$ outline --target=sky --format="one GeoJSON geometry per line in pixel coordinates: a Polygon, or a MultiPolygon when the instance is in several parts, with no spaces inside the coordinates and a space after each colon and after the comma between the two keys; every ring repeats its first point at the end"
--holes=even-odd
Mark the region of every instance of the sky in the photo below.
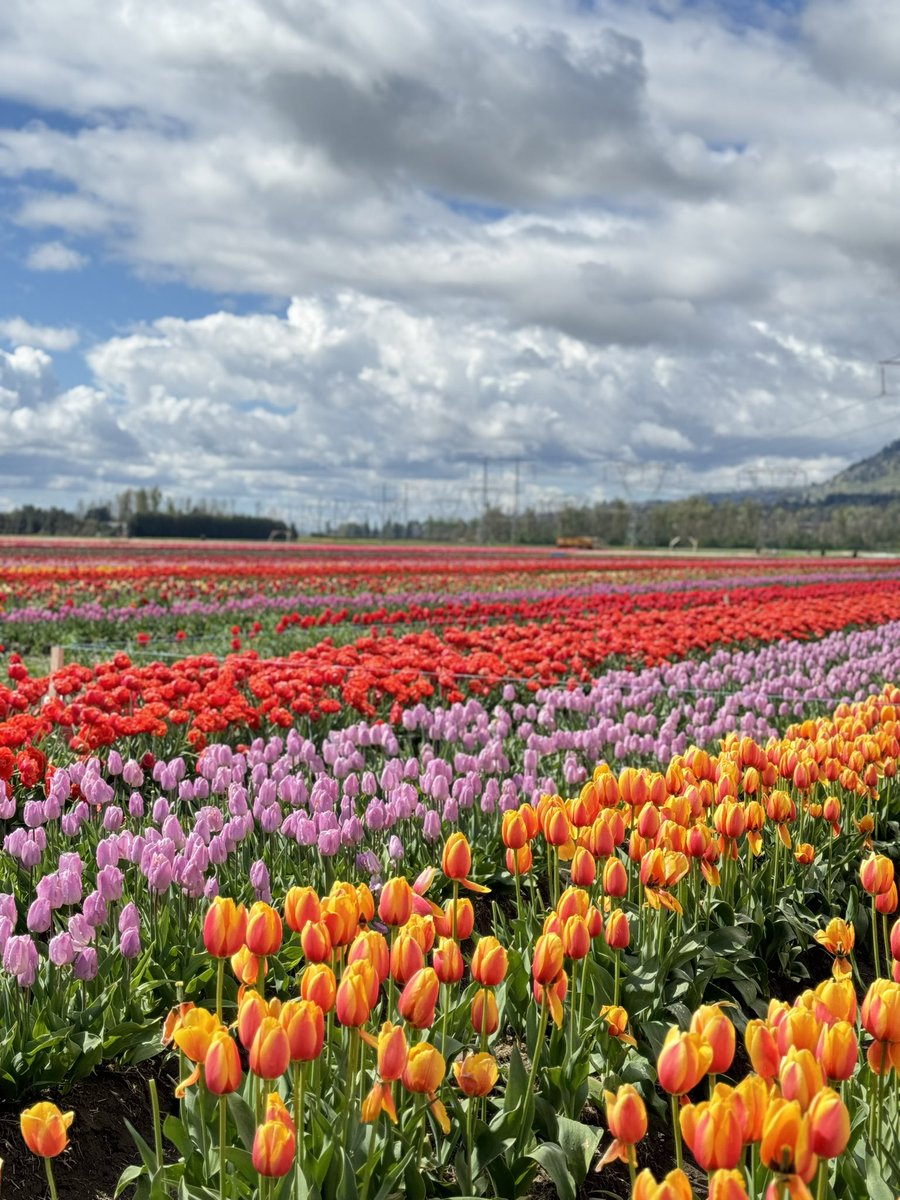
{"type": "Polygon", "coordinates": [[[891,0],[194,0],[3,0],[0,16],[0,507],[104,501],[127,487],[156,487],[177,499],[214,499],[242,512],[277,512],[308,528],[327,520],[476,515],[484,503],[541,507],[620,496],[631,500],[820,481],[900,435],[900,366],[877,367],[900,352],[900,27],[891,0]]]}

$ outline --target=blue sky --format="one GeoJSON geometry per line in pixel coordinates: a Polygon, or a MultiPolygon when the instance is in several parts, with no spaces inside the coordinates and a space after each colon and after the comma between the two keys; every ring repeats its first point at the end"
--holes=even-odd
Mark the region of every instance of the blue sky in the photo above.
{"type": "Polygon", "coordinates": [[[225,7],[160,0],[148,22],[119,0],[8,0],[0,13],[0,388],[8,435],[0,503],[73,503],[152,482],[177,495],[228,497],[237,507],[380,514],[386,491],[416,508],[472,515],[480,503],[480,463],[489,460],[493,501],[509,506],[517,458],[525,502],[544,505],[575,497],[678,495],[755,478],[818,481],[891,437],[895,397],[878,397],[877,361],[900,350],[893,312],[898,281],[896,125],[900,48],[889,0],[647,0],[494,0],[473,4],[298,0],[276,9],[260,0],[225,7]]]}

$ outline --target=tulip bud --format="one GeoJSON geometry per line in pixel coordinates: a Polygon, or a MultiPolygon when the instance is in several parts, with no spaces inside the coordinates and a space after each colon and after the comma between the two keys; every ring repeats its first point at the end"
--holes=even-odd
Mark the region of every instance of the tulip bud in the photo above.
{"type": "Polygon", "coordinates": [[[315,890],[311,887],[304,887],[297,886],[290,888],[285,898],[285,921],[290,929],[295,932],[301,932],[307,922],[317,923],[320,919],[321,911],[320,900],[315,890]]]}
{"type": "Polygon", "coordinates": [[[718,1170],[711,1174],[708,1200],[749,1200],[743,1171],[737,1170],[718,1170]]]}
{"type": "Polygon", "coordinates": [[[458,943],[448,938],[441,938],[438,945],[433,954],[433,966],[440,983],[449,984],[458,983],[462,977],[464,969],[463,957],[458,943]]]}
{"type": "Polygon", "coordinates": [[[711,1074],[717,1075],[726,1072],[730,1067],[734,1057],[736,1040],[734,1026],[718,1004],[701,1006],[692,1016],[690,1027],[692,1032],[699,1033],[712,1049],[713,1055],[709,1070],[711,1074]]]}
{"type": "Polygon", "coordinates": [[[844,1081],[851,1078],[856,1068],[859,1056],[859,1049],[855,1026],[842,1019],[829,1026],[823,1027],[817,1048],[817,1057],[827,1078],[834,1081],[844,1081]]]}
{"type": "Polygon", "coordinates": [[[448,878],[459,882],[467,879],[470,873],[472,864],[471,850],[465,835],[458,831],[450,835],[443,849],[441,867],[443,872],[448,878]]]}
{"type": "Polygon", "coordinates": [[[326,1014],[334,1008],[336,997],[336,982],[334,974],[330,967],[325,964],[311,964],[304,971],[301,977],[301,997],[305,1000],[314,1001],[326,1014]]]}
{"type": "Polygon", "coordinates": [[[465,1095],[472,1097],[486,1096],[495,1086],[499,1074],[498,1067],[493,1055],[486,1053],[478,1053],[469,1055],[453,1063],[453,1072],[458,1085],[465,1095]]]}
{"type": "Polygon", "coordinates": [[[494,993],[486,988],[480,988],[473,997],[471,1008],[471,1022],[473,1029],[477,1034],[489,1036],[496,1032],[499,1027],[499,1015],[497,1003],[494,993]]]}
{"type": "Polygon", "coordinates": [[[561,938],[555,934],[545,934],[538,938],[535,947],[532,963],[532,975],[535,982],[541,984],[550,983],[563,970],[564,952],[561,938]]]}
{"type": "Polygon", "coordinates": [[[322,1010],[315,1002],[301,999],[300,1001],[288,1001],[283,1007],[280,1014],[280,1021],[287,1035],[290,1049],[290,1058],[292,1062],[308,1062],[318,1058],[322,1050],[324,1042],[324,1015],[322,1010]]]}
{"type": "Polygon", "coordinates": [[[210,955],[217,958],[230,958],[238,952],[244,944],[247,926],[247,912],[243,905],[237,905],[233,899],[216,896],[206,914],[203,930],[204,946],[210,955]]]}
{"type": "Polygon", "coordinates": [[[808,1118],[812,1149],[815,1154],[826,1159],[839,1157],[847,1146],[850,1134],[850,1120],[848,1110],[836,1091],[830,1088],[823,1088],[814,1097],[809,1107],[808,1118]]]}
{"type": "Polygon", "coordinates": [[[619,1087],[616,1093],[604,1091],[608,1126],[614,1138],[625,1145],[633,1146],[642,1140],[646,1134],[648,1125],[647,1114],[643,1100],[632,1084],[624,1084],[619,1087]]]}
{"type": "Polygon", "coordinates": [[[576,849],[572,859],[570,871],[573,884],[580,887],[589,888],[594,884],[596,877],[596,863],[592,854],[585,848],[579,845],[576,849]]]}
{"type": "Polygon", "coordinates": [[[237,1090],[241,1084],[242,1074],[240,1055],[236,1044],[226,1031],[222,1030],[214,1035],[209,1047],[204,1065],[204,1076],[208,1090],[215,1095],[229,1094],[237,1090]]]}
{"type": "Polygon", "coordinates": [[[745,1045],[754,1071],[765,1080],[771,1080],[778,1072],[780,1056],[774,1034],[766,1023],[755,1017],[748,1022],[744,1035],[745,1045]]]}
{"type": "Polygon", "coordinates": [[[265,1121],[257,1127],[253,1142],[252,1157],[253,1166],[261,1176],[272,1177],[281,1177],[287,1175],[293,1165],[296,1148],[296,1136],[282,1121],[265,1121]]]}
{"type": "Polygon", "coordinates": [[[566,920],[563,928],[562,937],[563,950],[565,957],[578,961],[585,958],[590,953],[591,937],[587,922],[584,917],[578,914],[574,914],[566,920]]]}
{"type": "Polygon", "coordinates": [[[615,909],[608,915],[605,931],[605,939],[608,946],[614,950],[623,950],[629,945],[630,937],[629,921],[626,913],[620,909],[615,909]]]}
{"type": "Polygon", "coordinates": [[[409,1048],[406,1064],[402,1074],[403,1085],[410,1092],[422,1094],[434,1094],[443,1080],[446,1072],[445,1060],[436,1047],[427,1042],[417,1042],[409,1048]]]}
{"type": "Polygon", "coordinates": [[[415,974],[405,986],[398,999],[397,1005],[399,1013],[410,1024],[419,1029],[429,1028],[434,1022],[436,1008],[440,985],[436,972],[431,967],[424,967],[415,974]]]}
{"type": "Polygon", "coordinates": [[[506,951],[497,939],[491,935],[480,939],[476,945],[471,964],[471,971],[473,979],[484,986],[492,987],[497,986],[502,982],[506,975],[508,964],[508,960],[506,951]]]}
{"type": "Polygon", "coordinates": [[[263,901],[256,901],[252,906],[247,917],[246,944],[250,952],[260,957],[268,957],[277,953],[282,943],[282,925],[281,918],[275,909],[263,901]]]}
{"type": "Polygon", "coordinates": [[[33,1154],[45,1158],[53,1158],[62,1153],[68,1143],[68,1130],[74,1118],[74,1112],[62,1113],[57,1106],[44,1100],[23,1111],[20,1117],[20,1131],[27,1147],[33,1154]]]}
{"type": "Polygon", "coordinates": [[[308,961],[312,963],[319,963],[327,961],[331,956],[333,948],[327,925],[324,921],[308,921],[303,927],[301,933],[301,946],[308,961]]]}
{"type": "Polygon", "coordinates": [[[363,1025],[368,1020],[374,1001],[371,995],[370,979],[375,983],[377,997],[377,978],[370,963],[358,962],[351,965],[345,970],[337,989],[335,1011],[341,1026],[356,1027],[363,1025]]]}
{"type": "Polygon", "coordinates": [[[411,916],[413,907],[413,891],[407,880],[403,877],[395,877],[390,879],[384,884],[379,900],[379,916],[385,925],[396,927],[405,925],[411,916]]]}
{"type": "Polygon", "coordinates": [[[692,1090],[708,1072],[713,1056],[712,1048],[697,1033],[684,1033],[674,1027],[668,1032],[659,1055],[657,1065],[659,1082],[663,1089],[673,1095],[683,1095],[692,1090]]]}
{"type": "Polygon", "coordinates": [[[269,1016],[263,1018],[254,1037],[249,1054],[249,1066],[252,1073],[261,1078],[269,1080],[277,1079],[287,1070],[291,1056],[288,1036],[277,1017],[269,1016]]]}

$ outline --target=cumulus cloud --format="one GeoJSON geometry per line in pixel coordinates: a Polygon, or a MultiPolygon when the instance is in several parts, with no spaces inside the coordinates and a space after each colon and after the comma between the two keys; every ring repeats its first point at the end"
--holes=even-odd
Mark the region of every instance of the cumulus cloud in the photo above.
{"type": "Polygon", "coordinates": [[[87,258],[75,249],[58,241],[51,241],[36,245],[30,250],[27,260],[27,265],[31,270],[56,272],[75,271],[82,269],[87,263],[87,258]]]}
{"type": "Polygon", "coordinates": [[[70,328],[35,325],[17,316],[16,317],[0,318],[0,337],[18,346],[32,346],[54,351],[64,351],[72,349],[79,341],[78,331],[70,328]]]}
{"type": "MultiPolygon", "coordinates": [[[[101,439],[131,438],[140,448],[136,471],[191,494],[217,487],[248,498],[304,486],[362,498],[388,484],[460,486],[486,456],[507,487],[513,458],[529,464],[534,487],[552,494],[681,491],[781,472],[818,479],[891,436],[889,400],[875,400],[877,360],[897,352],[892,312],[900,275],[896,124],[900,50],[884,0],[810,0],[803,9],[753,5],[754,24],[740,24],[730,3],[498,0],[412,7],[403,0],[284,3],[159,0],[150,23],[133,4],[7,0],[0,12],[0,92],[35,110],[33,119],[0,131],[0,173],[10,187],[13,234],[42,238],[27,260],[34,270],[90,269],[67,239],[89,237],[142,280],[178,280],[219,295],[267,297],[267,311],[228,315],[211,295],[208,316],[188,321],[176,314],[91,346],[86,397],[68,397],[101,439]]],[[[13,342],[62,351],[75,331],[30,329],[0,325],[13,342]]]]}

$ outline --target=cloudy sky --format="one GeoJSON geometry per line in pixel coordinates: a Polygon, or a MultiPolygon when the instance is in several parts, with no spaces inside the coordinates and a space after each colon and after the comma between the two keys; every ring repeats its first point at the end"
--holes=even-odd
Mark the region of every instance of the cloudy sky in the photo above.
{"type": "Polygon", "coordinates": [[[402,507],[471,515],[480,507],[486,466],[489,499],[509,508],[518,459],[521,505],[571,497],[683,495],[703,489],[821,480],[900,433],[900,367],[889,368],[883,397],[877,361],[900,354],[900,32],[895,0],[154,0],[2,0],[0,29],[0,504],[106,499],[126,486],[157,485],[170,495],[227,499],[242,511],[277,509],[308,525],[319,515],[393,515],[402,507]]]}

